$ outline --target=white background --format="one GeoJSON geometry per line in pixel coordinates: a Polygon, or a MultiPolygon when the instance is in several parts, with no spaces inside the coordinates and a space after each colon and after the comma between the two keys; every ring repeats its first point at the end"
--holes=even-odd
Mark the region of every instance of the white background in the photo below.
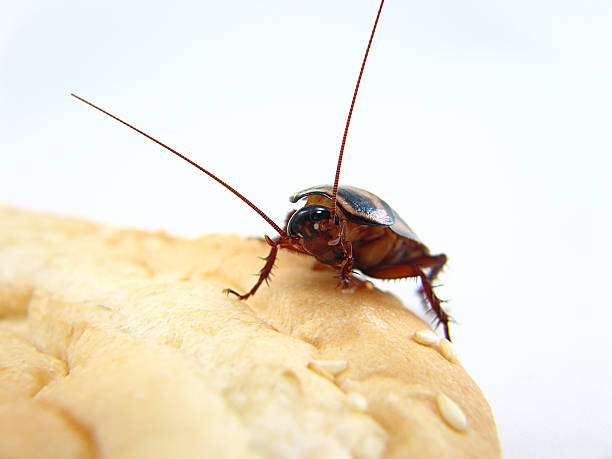
{"type": "MultiPolygon", "coordinates": [[[[506,458],[612,458],[612,376],[609,332],[612,326],[610,293],[612,141],[612,16],[608,1],[428,2],[390,0],[384,9],[350,130],[341,182],[368,188],[392,204],[434,252],[446,252],[450,260],[438,294],[448,299],[459,324],[452,329],[464,365],[484,391],[495,413],[506,458]]],[[[143,128],[226,179],[281,223],[290,207],[287,196],[301,188],[332,181],[336,157],[353,86],[377,6],[376,1],[314,0],[307,1],[195,1],[187,2],[3,1],[0,29],[0,201],[28,208],[87,217],[103,222],[195,235],[211,232],[237,232],[248,235],[274,234],[267,224],[216,183],[146,139],[68,96],[69,90],[82,95],[143,128]]],[[[414,280],[383,285],[413,304],[414,280]]]]}

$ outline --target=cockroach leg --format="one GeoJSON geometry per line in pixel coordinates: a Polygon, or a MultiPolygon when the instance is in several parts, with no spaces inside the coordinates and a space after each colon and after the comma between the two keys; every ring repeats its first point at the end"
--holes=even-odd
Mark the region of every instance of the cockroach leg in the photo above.
{"type": "Polygon", "coordinates": [[[439,254],[439,255],[423,257],[424,264],[420,264],[421,267],[431,266],[431,269],[427,276],[431,284],[434,281],[439,273],[443,268],[447,261],[447,256],[444,254],[439,254]]]}
{"type": "Polygon", "coordinates": [[[450,340],[449,325],[450,318],[441,306],[441,302],[434,292],[431,283],[442,268],[446,262],[446,256],[442,254],[434,256],[425,256],[412,260],[410,264],[392,265],[387,265],[379,266],[363,270],[365,274],[376,278],[389,279],[393,279],[413,277],[419,277],[422,284],[422,291],[432,309],[436,315],[439,322],[443,325],[446,338],[450,340]],[[428,276],[421,268],[433,268],[428,276]]]}
{"type": "Polygon", "coordinates": [[[240,300],[245,300],[255,293],[264,281],[267,283],[273,268],[278,251],[279,246],[284,239],[289,239],[284,237],[274,240],[265,235],[265,241],[272,247],[268,255],[265,259],[266,263],[259,273],[259,277],[256,283],[248,293],[241,294],[231,289],[225,289],[224,292],[228,294],[235,294],[240,300]]]}
{"type": "MultiPolygon", "coordinates": [[[[345,252],[345,261],[341,267],[339,277],[340,281],[339,285],[343,288],[343,293],[353,293],[355,289],[355,284],[357,283],[352,275],[352,271],[354,263],[354,260],[352,252],[352,246],[350,242],[346,242],[343,244],[345,252]]],[[[344,240],[340,235],[341,241],[344,240]]]]}
{"type": "Polygon", "coordinates": [[[344,280],[341,280],[338,285],[342,287],[342,293],[353,293],[357,290],[365,289],[368,290],[374,290],[374,285],[371,281],[362,279],[358,277],[353,274],[349,274],[349,277],[346,281],[346,285],[344,280]]]}
{"type": "Polygon", "coordinates": [[[435,294],[431,285],[430,280],[426,274],[419,268],[415,268],[418,276],[421,279],[423,292],[436,315],[438,320],[443,326],[446,338],[451,341],[449,329],[449,315],[442,309],[440,300],[435,294]]]}
{"type": "Polygon", "coordinates": [[[342,287],[342,293],[354,293],[355,290],[365,288],[369,290],[373,289],[374,287],[373,283],[368,280],[364,280],[354,275],[355,273],[353,270],[354,264],[354,260],[352,252],[352,246],[350,242],[343,241],[346,252],[346,261],[340,269],[340,273],[337,277],[341,280],[338,285],[342,287]]]}
{"type": "MultiPolygon", "coordinates": [[[[434,281],[439,273],[443,268],[447,260],[446,254],[441,254],[439,255],[423,257],[421,260],[422,264],[420,264],[421,267],[425,267],[430,266],[431,268],[427,276],[430,285],[432,285],[434,281]]],[[[427,296],[424,287],[419,288],[419,293],[427,298],[427,296]]]]}
{"type": "Polygon", "coordinates": [[[338,285],[341,286],[343,293],[354,293],[354,286],[352,282],[352,278],[353,278],[352,274],[353,258],[351,257],[346,260],[346,261],[340,270],[340,273],[338,277],[340,280],[338,285]]]}

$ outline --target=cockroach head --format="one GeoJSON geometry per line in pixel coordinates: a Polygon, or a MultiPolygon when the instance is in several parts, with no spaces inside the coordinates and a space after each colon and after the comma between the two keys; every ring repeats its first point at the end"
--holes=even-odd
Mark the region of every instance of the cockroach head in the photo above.
{"type": "MultiPolygon", "coordinates": [[[[308,205],[296,211],[291,217],[287,226],[287,231],[289,236],[300,236],[306,239],[314,237],[330,223],[331,211],[328,207],[317,205],[308,205]]],[[[339,226],[339,219],[337,214],[334,218],[334,225],[339,226]]]]}

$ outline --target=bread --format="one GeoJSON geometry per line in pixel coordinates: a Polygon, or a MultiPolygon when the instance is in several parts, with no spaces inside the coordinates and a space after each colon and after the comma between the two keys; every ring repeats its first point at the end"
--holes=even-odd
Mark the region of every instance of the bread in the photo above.
{"type": "Polygon", "coordinates": [[[109,458],[429,458],[500,457],[500,447],[492,413],[482,393],[455,358],[448,343],[425,345],[415,341],[414,332],[430,328],[391,295],[373,288],[342,295],[330,270],[312,270],[312,258],[285,251],[280,253],[270,288],[263,287],[245,303],[221,292],[227,286],[243,292],[251,286],[268,248],[263,241],[230,235],[211,235],[191,240],[156,233],[112,228],[78,220],[0,208],[0,457],[109,458]]]}

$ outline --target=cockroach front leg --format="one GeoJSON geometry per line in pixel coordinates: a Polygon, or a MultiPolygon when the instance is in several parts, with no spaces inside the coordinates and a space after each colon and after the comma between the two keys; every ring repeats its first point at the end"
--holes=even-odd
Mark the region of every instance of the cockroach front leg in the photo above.
{"type": "Polygon", "coordinates": [[[266,263],[259,273],[259,277],[255,285],[247,293],[241,294],[231,289],[225,289],[224,293],[236,295],[240,300],[245,300],[255,293],[264,281],[268,284],[268,279],[271,273],[278,252],[278,248],[283,238],[273,240],[267,236],[265,236],[265,240],[271,248],[268,256],[264,259],[266,263]]]}
{"type": "Polygon", "coordinates": [[[351,281],[353,276],[351,275],[353,264],[353,259],[351,255],[345,262],[341,268],[340,273],[338,277],[340,279],[339,286],[341,286],[343,293],[353,293],[354,289],[351,281]]]}
{"type": "Polygon", "coordinates": [[[341,267],[338,277],[340,280],[338,285],[342,288],[342,293],[352,293],[357,289],[365,288],[372,289],[373,285],[370,281],[358,279],[353,275],[354,259],[352,255],[352,245],[350,243],[345,243],[346,257],[344,264],[341,267]]]}
{"type": "MultiPolygon", "coordinates": [[[[374,289],[374,285],[371,281],[362,279],[356,276],[352,270],[353,263],[352,259],[350,263],[346,263],[341,269],[338,277],[340,280],[338,286],[342,287],[342,293],[354,293],[356,290],[364,288],[370,290],[374,289]]],[[[327,267],[326,265],[322,265],[322,267],[327,267]]]]}

